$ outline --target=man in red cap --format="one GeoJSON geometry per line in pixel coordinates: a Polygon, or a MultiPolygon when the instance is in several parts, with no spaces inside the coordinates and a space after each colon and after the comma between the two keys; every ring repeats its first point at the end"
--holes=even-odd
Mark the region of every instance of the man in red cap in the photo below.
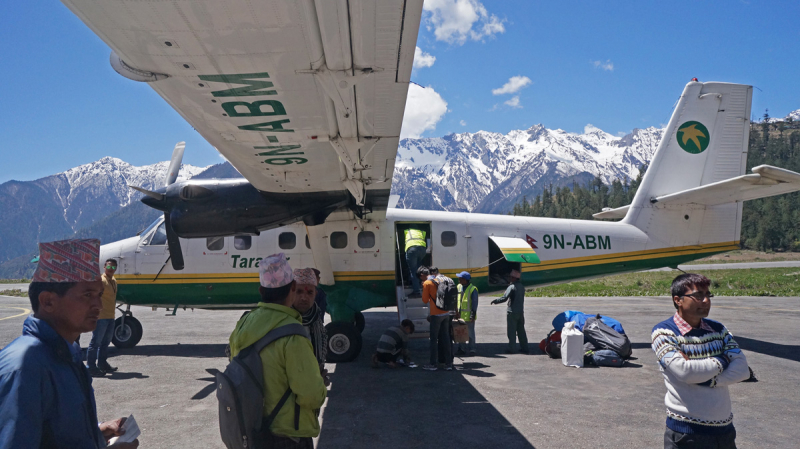
{"type": "MultiPolygon", "coordinates": [[[[105,448],[108,440],[123,433],[120,429],[125,418],[98,424],[92,380],[82,362],[79,345],[75,344],[81,333],[92,332],[95,328],[102,306],[101,298],[103,287],[99,269],[99,253],[100,241],[96,239],[85,239],[39,243],[40,256],[38,266],[28,291],[33,313],[24,322],[22,335],[0,351],[0,448],[105,448]]],[[[128,443],[119,443],[108,447],[125,449],[138,447],[138,440],[128,443]]]]}

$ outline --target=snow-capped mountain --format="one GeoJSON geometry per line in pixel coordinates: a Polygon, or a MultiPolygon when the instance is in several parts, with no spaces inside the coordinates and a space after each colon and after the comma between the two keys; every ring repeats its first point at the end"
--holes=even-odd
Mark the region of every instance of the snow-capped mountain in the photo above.
{"type": "MultiPolygon", "coordinates": [[[[795,122],[800,121],[800,109],[791,112],[782,118],[771,117],[769,120],[770,123],[785,122],[790,120],[795,122]]],[[[763,123],[763,119],[758,119],[760,120],[756,120],[757,123],[763,123]]]]}
{"type": "MultiPolygon", "coordinates": [[[[137,167],[116,158],[106,157],[95,162],[79,166],[63,172],[33,181],[10,181],[0,185],[0,240],[0,262],[35,250],[35,242],[68,237],[78,230],[84,228],[139,199],[143,195],[127,187],[132,184],[149,190],[163,186],[169,161],[137,167]]],[[[179,173],[179,179],[188,179],[202,172],[207,168],[183,165],[179,173]]]]}
{"type": "Polygon", "coordinates": [[[391,192],[400,196],[398,207],[419,209],[500,213],[505,213],[524,196],[533,197],[549,184],[562,185],[576,181],[582,183],[598,176],[608,183],[615,179],[635,179],[640,166],[650,162],[664,131],[657,128],[637,129],[622,137],[614,136],[592,126],[587,126],[583,134],[569,133],[559,129],[551,130],[541,125],[536,125],[527,130],[515,130],[505,134],[484,132],[453,134],[439,138],[403,139],[399,146],[391,192]]]}

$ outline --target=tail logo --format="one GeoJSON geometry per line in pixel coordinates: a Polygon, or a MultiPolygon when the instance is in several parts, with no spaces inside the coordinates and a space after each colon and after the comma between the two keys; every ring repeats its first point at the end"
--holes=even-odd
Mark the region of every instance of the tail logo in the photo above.
{"type": "Polygon", "coordinates": [[[681,148],[687,152],[693,154],[698,154],[703,152],[708,146],[710,142],[710,135],[708,130],[702,123],[695,121],[689,121],[681,125],[676,133],[676,137],[681,148]]]}

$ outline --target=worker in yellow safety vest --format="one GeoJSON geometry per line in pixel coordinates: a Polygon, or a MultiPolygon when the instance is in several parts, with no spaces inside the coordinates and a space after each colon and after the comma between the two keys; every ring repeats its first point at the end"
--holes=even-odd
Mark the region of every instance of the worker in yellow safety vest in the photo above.
{"type": "Polygon", "coordinates": [[[422,264],[427,252],[426,233],[427,232],[411,227],[404,231],[405,243],[405,249],[406,259],[410,273],[410,277],[412,285],[412,292],[408,298],[421,298],[421,284],[417,272],[418,269],[422,264]]]}
{"type": "MultiPolygon", "coordinates": [[[[468,344],[469,355],[476,355],[476,349],[475,324],[477,314],[478,302],[478,290],[471,282],[471,274],[466,271],[456,274],[459,281],[458,290],[458,298],[459,318],[466,322],[468,329],[469,340],[468,344]]],[[[459,342],[456,354],[462,356],[467,354],[466,347],[467,345],[459,342]]]]}

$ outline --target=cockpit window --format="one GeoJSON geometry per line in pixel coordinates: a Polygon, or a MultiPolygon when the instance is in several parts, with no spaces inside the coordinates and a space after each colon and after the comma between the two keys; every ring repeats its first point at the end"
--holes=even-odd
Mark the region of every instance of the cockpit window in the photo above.
{"type": "Polygon", "coordinates": [[[149,225],[142,231],[138,234],[136,235],[142,235],[147,236],[150,231],[154,228],[160,223],[161,223],[163,218],[159,217],[149,225]]]}
{"type": "Polygon", "coordinates": [[[167,242],[167,237],[165,229],[165,223],[162,223],[151,236],[148,245],[152,246],[155,245],[165,245],[167,242]]]}

